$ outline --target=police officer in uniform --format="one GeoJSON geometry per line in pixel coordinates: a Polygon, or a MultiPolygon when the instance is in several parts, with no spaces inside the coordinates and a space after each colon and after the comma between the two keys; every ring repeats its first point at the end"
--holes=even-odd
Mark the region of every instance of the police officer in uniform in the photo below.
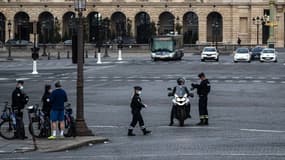
{"type": "Polygon", "coordinates": [[[138,121],[140,126],[140,127],[144,135],[150,134],[152,132],[148,130],[144,127],[144,123],[143,118],[140,111],[141,111],[142,108],[146,108],[148,106],[144,104],[141,101],[140,94],[141,96],[142,87],[138,86],[135,86],[134,89],[134,94],[130,105],[131,109],[131,112],[133,116],[132,121],[130,125],[130,127],[128,131],[128,136],[135,136],[134,132],[133,134],[133,129],[134,129],[138,121]]]}
{"type": "Polygon", "coordinates": [[[15,133],[15,137],[22,139],[28,138],[25,135],[25,131],[23,121],[23,112],[20,110],[24,109],[25,105],[28,103],[29,99],[29,98],[25,93],[23,90],[23,87],[24,81],[21,80],[17,81],[16,87],[12,94],[12,111],[15,113],[16,117],[17,128],[15,133]]]}
{"type": "Polygon", "coordinates": [[[207,98],[209,91],[210,93],[210,88],[211,88],[209,80],[208,80],[203,72],[198,75],[201,81],[200,84],[191,84],[192,86],[192,90],[197,89],[197,93],[199,96],[199,106],[200,122],[196,125],[208,125],[208,117],[207,102],[208,98],[207,98]]]}

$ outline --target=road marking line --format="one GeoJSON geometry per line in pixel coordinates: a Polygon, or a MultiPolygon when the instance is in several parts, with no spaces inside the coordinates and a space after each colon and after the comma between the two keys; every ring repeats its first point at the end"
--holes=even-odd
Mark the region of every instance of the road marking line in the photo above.
{"type": "Polygon", "coordinates": [[[112,125],[109,126],[105,125],[107,126],[101,125],[92,125],[87,127],[94,128],[121,128],[118,126],[110,126],[112,125]]]}
{"type": "Polygon", "coordinates": [[[74,79],[72,81],[74,82],[78,80],[74,79]]]}
{"type": "Polygon", "coordinates": [[[132,81],[136,81],[132,79],[128,79],[127,81],[131,82],[132,81]]]}
{"type": "Polygon", "coordinates": [[[114,79],[116,80],[112,80],[115,81],[122,81],[122,79],[114,79]]]}
{"type": "Polygon", "coordinates": [[[0,78],[0,80],[8,80],[8,78],[0,78]]]}
{"type": "Polygon", "coordinates": [[[240,79],[240,77],[232,77],[232,79],[240,79]]]}
{"type": "Polygon", "coordinates": [[[104,77],[100,77],[98,78],[105,79],[110,78],[108,77],[102,76],[104,77]]]}
{"type": "Polygon", "coordinates": [[[266,83],[275,83],[275,81],[266,81],[266,83]]]}
{"type": "Polygon", "coordinates": [[[273,130],[265,130],[251,129],[239,129],[242,131],[256,132],[261,132],[274,133],[285,133],[285,131],[273,130]]]}
{"type": "Polygon", "coordinates": [[[21,80],[29,80],[31,78],[20,78],[16,79],[16,81],[21,80]]]}
{"type": "Polygon", "coordinates": [[[272,77],[273,80],[279,80],[281,78],[279,77],[272,77]]]}
{"type": "Polygon", "coordinates": [[[237,82],[242,83],[246,83],[248,81],[246,80],[240,80],[237,82]]]}
{"type": "Polygon", "coordinates": [[[252,79],[254,77],[248,76],[246,76],[245,79],[252,79]]]}
{"type": "Polygon", "coordinates": [[[154,80],[157,82],[162,82],[164,80],[154,80]]]}
{"type": "Polygon", "coordinates": [[[215,82],[213,83],[219,82],[219,80],[211,80],[211,82],[215,82]]]}
{"type": "Polygon", "coordinates": [[[225,82],[233,82],[233,80],[225,80],[225,82]]]}
{"type": "Polygon", "coordinates": [[[106,79],[101,79],[99,81],[107,82],[106,81],[108,80],[106,79]]]}
{"type": "Polygon", "coordinates": [[[147,82],[151,80],[142,79],[141,81],[143,82],[147,82]]]}
{"type": "Polygon", "coordinates": [[[262,82],[260,81],[262,80],[253,80],[253,82],[258,83],[262,82]]]}
{"type": "Polygon", "coordinates": [[[85,81],[90,82],[94,80],[88,79],[85,81]]]}
{"type": "Polygon", "coordinates": [[[120,79],[122,77],[116,76],[114,76],[113,79],[120,79]]]}
{"type": "Polygon", "coordinates": [[[96,77],[86,77],[89,79],[94,79],[96,77]]]}
{"type": "Polygon", "coordinates": [[[258,79],[265,79],[265,77],[258,77],[258,79]]]}
{"type": "Polygon", "coordinates": [[[284,84],[285,84],[285,81],[280,82],[284,84]]]}

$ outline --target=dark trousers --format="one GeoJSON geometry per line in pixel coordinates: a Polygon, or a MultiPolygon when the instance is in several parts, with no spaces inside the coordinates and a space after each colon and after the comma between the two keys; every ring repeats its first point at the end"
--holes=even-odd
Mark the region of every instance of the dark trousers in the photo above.
{"type": "Polygon", "coordinates": [[[25,137],[25,130],[23,120],[23,112],[22,112],[19,110],[14,110],[14,111],[16,118],[16,132],[14,134],[15,138],[24,139],[25,137]]]}
{"type": "Polygon", "coordinates": [[[199,111],[200,119],[208,118],[207,102],[207,96],[199,96],[199,111]]]}
{"type": "Polygon", "coordinates": [[[136,125],[138,121],[140,126],[140,127],[144,127],[144,123],[143,118],[140,112],[141,111],[132,111],[132,115],[133,115],[132,121],[130,125],[130,126],[134,128],[136,125]]]}

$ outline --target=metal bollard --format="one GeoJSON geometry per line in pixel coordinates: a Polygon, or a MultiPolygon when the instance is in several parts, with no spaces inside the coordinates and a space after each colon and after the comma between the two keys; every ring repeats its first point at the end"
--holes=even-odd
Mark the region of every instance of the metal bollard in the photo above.
{"type": "Polygon", "coordinates": [[[85,58],[88,58],[88,50],[86,50],[86,54],[85,58]]]}
{"type": "Polygon", "coordinates": [[[122,49],[119,49],[118,52],[118,61],[122,61],[122,49]]]}
{"type": "Polygon", "coordinates": [[[60,59],[60,51],[58,51],[57,59],[60,59]]]}
{"type": "Polygon", "coordinates": [[[70,53],[71,52],[67,51],[67,59],[71,58],[70,57],[70,53]]]}
{"type": "Polygon", "coordinates": [[[102,64],[101,57],[101,53],[99,51],[97,58],[98,56],[97,63],[98,64],[102,64]]]}
{"type": "Polygon", "coordinates": [[[50,60],[50,56],[51,56],[49,51],[48,54],[48,60],[50,60]]]}

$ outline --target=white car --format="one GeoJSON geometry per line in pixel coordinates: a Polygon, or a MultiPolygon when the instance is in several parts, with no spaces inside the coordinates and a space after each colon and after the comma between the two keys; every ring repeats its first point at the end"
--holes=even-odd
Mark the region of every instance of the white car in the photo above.
{"type": "Polygon", "coordinates": [[[237,48],[234,52],[234,62],[237,63],[239,61],[245,61],[249,63],[251,62],[251,54],[248,48],[247,48],[241,47],[243,48],[237,48]]]}
{"type": "Polygon", "coordinates": [[[264,61],[273,62],[277,62],[277,57],[276,53],[277,53],[275,49],[271,48],[266,48],[262,50],[260,57],[260,62],[266,62],[264,61]]]}
{"type": "Polygon", "coordinates": [[[204,47],[203,51],[201,53],[201,61],[209,60],[212,59],[216,61],[219,61],[219,54],[216,48],[217,47],[204,47]]]}

